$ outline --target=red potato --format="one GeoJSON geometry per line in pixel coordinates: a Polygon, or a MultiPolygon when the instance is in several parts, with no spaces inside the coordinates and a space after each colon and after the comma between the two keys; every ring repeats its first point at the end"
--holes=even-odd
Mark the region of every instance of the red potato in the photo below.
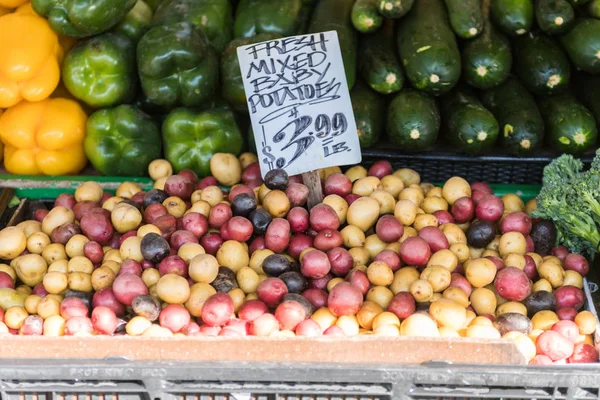
{"type": "Polygon", "coordinates": [[[182,217],[181,221],[182,229],[191,232],[198,240],[208,232],[209,226],[208,219],[203,215],[199,213],[194,212],[190,212],[182,217]]]}
{"type": "Polygon", "coordinates": [[[91,319],[86,317],[73,317],[66,321],[65,326],[64,332],[65,336],[69,336],[92,335],[94,328],[91,319]]]}
{"type": "Polygon", "coordinates": [[[569,340],[558,332],[552,330],[548,330],[539,335],[536,342],[537,353],[548,356],[551,360],[555,361],[565,359],[571,356],[574,350],[574,343],[569,340]]]}
{"type": "Polygon", "coordinates": [[[344,197],[344,199],[347,203],[349,207],[354,201],[358,200],[361,196],[357,194],[352,193],[344,197]]]}
{"type": "Polygon", "coordinates": [[[327,286],[327,285],[332,278],[333,280],[333,276],[330,272],[328,274],[321,278],[315,279],[309,279],[309,287],[312,288],[322,290],[326,290],[327,286]]]}
{"type": "Polygon", "coordinates": [[[565,260],[569,253],[568,249],[564,246],[560,245],[553,247],[550,252],[550,256],[551,255],[558,257],[561,261],[565,260]]]}
{"type": "Polygon", "coordinates": [[[403,241],[400,247],[400,256],[403,262],[407,265],[420,267],[426,265],[431,255],[431,250],[427,242],[422,238],[417,236],[415,237],[409,237],[403,241]]]}
{"type": "Polygon", "coordinates": [[[124,233],[120,236],[119,241],[119,245],[120,247],[127,238],[137,236],[137,231],[131,231],[124,233]]]}
{"type": "Polygon", "coordinates": [[[250,323],[249,331],[252,336],[265,337],[270,336],[279,331],[279,322],[273,314],[265,313],[260,316],[254,320],[250,323]]]}
{"type": "Polygon", "coordinates": [[[89,313],[89,310],[85,303],[80,299],[76,297],[65,298],[61,303],[60,308],[60,315],[66,320],[75,317],[87,317],[89,313]]]}
{"type": "Polygon", "coordinates": [[[545,355],[537,354],[529,363],[529,365],[552,365],[553,363],[552,359],[545,355]]]}
{"type": "Polygon", "coordinates": [[[345,277],[352,268],[354,260],[348,250],[347,250],[342,247],[335,247],[327,252],[327,256],[329,260],[331,267],[331,273],[336,276],[345,277]]]}
{"type": "Polygon", "coordinates": [[[393,215],[383,215],[377,222],[375,228],[376,233],[379,238],[383,241],[387,243],[397,242],[403,236],[404,232],[404,227],[400,221],[393,215]]]}
{"type": "Polygon", "coordinates": [[[327,306],[328,293],[323,290],[313,288],[305,290],[302,294],[313,306],[316,309],[327,306]]]}
{"type": "Polygon", "coordinates": [[[363,301],[363,295],[360,290],[360,289],[348,282],[341,282],[333,287],[330,292],[328,298],[328,308],[335,316],[350,315],[354,315],[359,311],[363,301]]]}
{"type": "Polygon", "coordinates": [[[476,206],[475,210],[475,214],[477,219],[486,221],[495,222],[499,220],[502,216],[504,212],[504,204],[501,198],[494,195],[488,195],[480,200],[476,206]]]}
{"type": "Polygon", "coordinates": [[[455,223],[455,221],[452,215],[447,211],[443,210],[439,210],[432,213],[437,218],[438,222],[438,226],[440,226],[447,223],[455,223]]]}
{"type": "Polygon", "coordinates": [[[165,240],[169,240],[172,234],[176,231],[177,225],[177,220],[175,216],[169,215],[164,215],[155,219],[153,223],[160,231],[162,236],[165,240]]]}
{"type": "MultiPolygon", "coordinates": [[[[190,314],[186,308],[180,305],[172,304],[162,309],[159,315],[159,324],[175,333],[182,331],[190,322],[191,318],[190,314]]],[[[204,307],[203,309],[203,315],[204,313],[204,307]]]]}
{"type": "MultiPolygon", "coordinates": [[[[380,261],[386,263],[390,268],[394,272],[401,268],[401,263],[400,256],[395,251],[389,250],[383,250],[375,257],[373,261],[380,261]]],[[[332,267],[333,269],[333,264],[332,267]]]]}
{"type": "Polygon", "coordinates": [[[87,214],[88,214],[94,209],[100,206],[97,202],[87,201],[77,202],[73,207],[73,211],[75,215],[75,220],[79,221],[87,214]]]}
{"type": "Polygon", "coordinates": [[[256,180],[262,180],[262,178],[260,170],[260,166],[258,162],[253,162],[249,164],[248,164],[246,168],[243,170],[241,180],[245,183],[256,180]]]}
{"type": "Polygon", "coordinates": [[[91,241],[95,241],[102,245],[107,245],[113,236],[114,232],[114,229],[109,218],[101,214],[91,213],[83,216],[80,223],[80,227],[83,234],[88,237],[91,241]]]}
{"type": "Polygon", "coordinates": [[[43,283],[40,283],[33,287],[32,294],[40,296],[42,298],[49,294],[46,290],[43,285],[43,283]]]}
{"type": "Polygon", "coordinates": [[[575,308],[569,307],[564,307],[557,309],[556,313],[559,319],[562,320],[574,321],[576,316],[578,312],[575,308]]]}
{"type": "Polygon", "coordinates": [[[212,207],[210,211],[208,220],[210,227],[218,229],[228,221],[232,218],[233,214],[231,209],[229,205],[223,203],[219,203],[212,207]]]}
{"type": "Polygon", "coordinates": [[[500,223],[500,229],[503,234],[509,232],[520,232],[525,236],[529,235],[532,228],[532,222],[530,217],[526,213],[522,212],[513,212],[508,214],[504,217],[500,223]]]}
{"type": "Polygon", "coordinates": [[[485,193],[489,194],[493,194],[493,190],[491,188],[487,183],[481,182],[474,182],[470,184],[471,188],[472,191],[477,190],[479,190],[485,193]]]}
{"type": "Polygon", "coordinates": [[[172,175],[167,178],[164,187],[164,191],[170,196],[176,196],[184,200],[189,200],[195,188],[194,184],[185,177],[181,175],[172,175]]]}
{"type": "Polygon", "coordinates": [[[265,303],[269,308],[274,308],[280,303],[283,298],[288,292],[288,288],[282,280],[278,278],[270,277],[261,282],[258,287],[256,291],[258,299],[265,303]]]}
{"type": "Polygon", "coordinates": [[[210,336],[214,337],[218,336],[219,332],[221,331],[221,327],[219,326],[201,325],[199,329],[199,336],[210,336]]]}
{"type": "Polygon", "coordinates": [[[281,218],[274,218],[267,228],[265,236],[266,247],[275,253],[283,253],[287,248],[289,244],[290,238],[290,226],[289,222],[285,219],[281,218]]]}
{"type": "Polygon", "coordinates": [[[120,275],[128,273],[131,274],[138,275],[136,276],[141,276],[142,272],[142,267],[140,263],[132,259],[127,259],[122,262],[122,263],[118,273],[117,276],[120,275]]]}
{"type": "Polygon", "coordinates": [[[393,168],[390,162],[386,160],[379,160],[374,163],[368,170],[368,176],[374,176],[380,179],[384,177],[393,173],[393,168]]]}
{"type": "Polygon", "coordinates": [[[416,311],[416,303],[414,298],[410,292],[398,292],[392,299],[388,305],[387,311],[391,312],[397,316],[400,320],[406,319],[416,311]]]}
{"type": "Polygon", "coordinates": [[[202,308],[202,313],[201,317],[203,322],[207,325],[212,326],[223,326],[230,320],[232,315],[234,312],[234,306],[233,301],[227,293],[216,293],[207,299],[202,308]]]}
{"type": "Polygon", "coordinates": [[[569,253],[564,259],[563,268],[566,270],[572,270],[577,272],[584,277],[589,273],[590,268],[589,263],[586,258],[578,254],[573,253],[569,253]]]}
{"type": "Polygon", "coordinates": [[[434,253],[440,250],[449,248],[449,244],[447,238],[444,234],[439,228],[432,226],[428,226],[421,229],[418,234],[418,237],[423,239],[428,245],[432,253],[434,253]]]}
{"type": "Polygon", "coordinates": [[[90,213],[98,213],[103,215],[107,217],[108,218],[110,218],[111,214],[111,212],[105,209],[98,207],[96,207],[92,209],[91,208],[90,213]]]}
{"type": "Polygon", "coordinates": [[[337,230],[340,225],[339,217],[335,211],[332,207],[324,203],[320,203],[311,209],[309,217],[310,225],[312,229],[318,232],[325,229],[330,229],[337,230]]]}
{"type": "Polygon", "coordinates": [[[94,293],[92,300],[92,307],[94,308],[103,306],[108,308],[112,310],[117,316],[122,316],[125,312],[125,306],[119,302],[114,294],[112,287],[105,287],[94,293]]]}
{"type": "Polygon", "coordinates": [[[15,284],[12,278],[8,273],[1,271],[0,274],[0,288],[8,288],[13,289],[15,288],[15,284]]]}
{"type": "Polygon", "coordinates": [[[207,254],[210,254],[214,256],[225,241],[220,235],[219,233],[213,232],[209,232],[201,238],[200,243],[205,250],[207,254]]]}
{"type": "Polygon", "coordinates": [[[451,281],[449,285],[449,287],[455,287],[459,288],[464,291],[467,295],[468,296],[470,296],[472,291],[472,287],[469,281],[462,275],[458,273],[454,272],[452,273],[451,274],[451,281]]]}
{"type": "Polygon", "coordinates": [[[200,327],[196,322],[192,321],[190,323],[183,328],[181,332],[187,336],[191,336],[195,334],[200,332],[200,327]]]}
{"type": "Polygon", "coordinates": [[[83,247],[84,256],[90,260],[93,264],[97,264],[101,263],[104,255],[102,247],[98,242],[92,241],[88,241],[83,247]]]}
{"type": "Polygon", "coordinates": [[[176,255],[170,255],[163,259],[158,265],[158,269],[161,276],[169,274],[173,274],[184,277],[188,277],[188,267],[184,260],[180,257],[176,255]]]}
{"type": "Polygon", "coordinates": [[[303,179],[301,174],[299,174],[295,175],[289,176],[289,182],[294,183],[304,183],[303,179]]]}
{"type": "Polygon", "coordinates": [[[291,237],[287,251],[289,255],[293,257],[294,259],[298,259],[302,251],[309,247],[313,247],[313,239],[312,237],[302,233],[296,233],[291,237]]]}
{"type": "Polygon", "coordinates": [[[296,233],[305,232],[309,227],[309,215],[308,211],[304,208],[300,207],[293,207],[288,213],[286,218],[290,224],[291,232],[296,233]]]}
{"type": "Polygon", "coordinates": [[[290,182],[286,188],[285,193],[290,202],[291,207],[300,207],[305,205],[308,199],[309,193],[309,188],[305,185],[301,183],[296,183],[290,182]]]}
{"type": "Polygon", "coordinates": [[[55,207],[62,206],[71,210],[73,210],[74,207],[77,202],[76,201],[73,195],[65,193],[63,193],[58,196],[55,200],[53,207],[55,207]]]}
{"type": "Polygon", "coordinates": [[[589,344],[583,343],[577,343],[574,346],[573,354],[567,359],[568,364],[579,363],[597,363],[599,358],[598,352],[594,346],[589,344]]]}
{"type": "Polygon", "coordinates": [[[451,208],[451,214],[453,218],[456,223],[460,224],[468,222],[472,220],[475,212],[475,206],[471,198],[466,196],[461,198],[457,199],[451,208]]]}
{"type": "Polygon", "coordinates": [[[306,317],[306,313],[304,309],[300,303],[293,301],[284,301],[277,307],[274,314],[276,319],[279,321],[279,328],[282,330],[294,330],[306,317]]]}
{"type": "Polygon", "coordinates": [[[247,194],[253,197],[255,197],[255,193],[254,193],[253,189],[246,185],[242,184],[238,184],[234,186],[233,186],[230,191],[228,195],[228,200],[231,202],[237,196],[241,194],[247,194]]]}
{"type": "Polygon", "coordinates": [[[329,195],[334,194],[344,197],[350,194],[352,190],[352,183],[348,177],[344,173],[336,172],[327,177],[325,181],[324,192],[325,196],[329,195]]]}
{"type": "Polygon", "coordinates": [[[568,285],[560,287],[554,291],[554,293],[556,300],[556,305],[557,309],[565,307],[571,307],[580,310],[583,306],[585,302],[585,296],[583,290],[577,287],[568,285]]]}
{"type": "Polygon", "coordinates": [[[51,235],[51,239],[52,243],[59,243],[65,245],[74,235],[82,233],[78,224],[72,223],[66,223],[57,227],[52,231],[51,235]]]}
{"type": "Polygon", "coordinates": [[[212,176],[207,176],[200,180],[196,185],[196,189],[201,190],[202,190],[210,186],[218,186],[218,181],[212,176]]]}
{"type": "MultiPolygon", "coordinates": [[[[496,265],[497,271],[498,271],[502,270],[505,266],[505,264],[503,260],[499,257],[495,256],[486,256],[485,258],[489,259],[490,260],[496,265]]],[[[535,267],[535,262],[534,265],[535,267]]],[[[536,272],[537,274],[537,269],[536,272]]]]}
{"type": "Polygon", "coordinates": [[[148,289],[141,277],[133,274],[123,274],[116,277],[112,287],[117,300],[124,305],[131,306],[133,299],[139,295],[148,294],[148,289]]]}
{"type": "Polygon", "coordinates": [[[333,325],[328,328],[323,332],[323,336],[342,337],[346,336],[345,332],[339,326],[333,325]]]}
{"type": "Polygon", "coordinates": [[[315,237],[313,242],[313,246],[317,249],[326,252],[332,249],[343,245],[343,238],[340,232],[336,230],[330,229],[325,229],[317,233],[315,237]]]}
{"type": "Polygon", "coordinates": [[[264,302],[254,299],[256,300],[249,300],[244,302],[238,311],[238,317],[243,320],[248,321],[253,321],[260,316],[268,312],[268,308],[264,302]]]}
{"type": "Polygon", "coordinates": [[[534,260],[531,256],[525,254],[524,259],[525,257],[525,262],[524,271],[530,280],[535,281],[539,278],[539,273],[538,275],[537,267],[534,260]]]}
{"type": "Polygon", "coordinates": [[[315,321],[311,319],[306,319],[299,324],[296,328],[295,332],[297,336],[308,337],[313,337],[322,336],[322,330],[319,324],[315,321]]]}
{"type": "Polygon", "coordinates": [[[118,322],[117,317],[114,311],[110,308],[103,306],[94,308],[92,312],[91,320],[94,330],[103,334],[112,335],[116,331],[118,322]]]}
{"type": "Polygon", "coordinates": [[[346,281],[359,289],[363,296],[365,296],[370,288],[370,282],[366,273],[362,271],[358,270],[352,270],[346,277],[346,281]]]}
{"type": "Polygon", "coordinates": [[[107,192],[103,192],[103,194],[101,198],[100,203],[102,205],[109,199],[114,196],[112,194],[107,192]]]}
{"type": "Polygon", "coordinates": [[[317,279],[325,277],[329,273],[331,269],[331,264],[327,255],[327,254],[322,251],[318,250],[311,250],[304,254],[301,263],[301,271],[304,276],[310,278],[317,279]]]}
{"type": "Polygon", "coordinates": [[[36,315],[29,315],[23,322],[19,330],[18,334],[25,336],[39,336],[43,334],[43,326],[44,320],[40,316],[36,315]]]}
{"type": "Polygon", "coordinates": [[[198,184],[199,179],[196,173],[193,171],[189,169],[184,169],[180,171],[179,171],[177,175],[183,176],[185,178],[189,181],[194,185],[198,184]]]}
{"type": "Polygon", "coordinates": [[[513,301],[523,301],[531,292],[531,282],[523,270],[515,267],[505,267],[497,273],[494,281],[494,285],[498,294],[505,299],[513,301]]]}
{"type": "Polygon", "coordinates": [[[144,200],[146,192],[142,191],[135,193],[131,198],[130,200],[134,203],[138,209],[141,209],[142,208],[144,204],[144,200]]]}
{"type": "Polygon", "coordinates": [[[143,221],[148,224],[153,224],[156,219],[161,216],[168,215],[168,212],[164,206],[160,203],[153,203],[144,209],[143,216],[143,221]]]}
{"type": "Polygon", "coordinates": [[[49,210],[43,209],[39,209],[35,211],[33,215],[33,219],[39,222],[42,222],[49,212],[49,210]]]}
{"type": "Polygon", "coordinates": [[[228,232],[231,239],[240,242],[245,242],[249,240],[252,236],[253,232],[253,225],[246,217],[236,216],[232,218],[227,222],[228,232]]]}
{"type": "Polygon", "coordinates": [[[471,199],[472,199],[475,206],[477,206],[482,199],[492,194],[493,193],[487,193],[483,191],[479,190],[474,190],[473,192],[472,190],[471,199]]]}
{"type": "Polygon", "coordinates": [[[565,337],[569,340],[574,343],[576,342],[579,336],[579,329],[576,323],[572,321],[568,320],[560,320],[552,326],[552,330],[559,333],[565,337]]]}
{"type": "Polygon", "coordinates": [[[224,241],[232,240],[231,236],[229,232],[229,227],[227,221],[226,223],[222,225],[219,232],[224,241]]]}
{"type": "Polygon", "coordinates": [[[239,319],[231,319],[226,325],[224,329],[221,332],[224,330],[229,329],[237,331],[240,335],[244,336],[248,335],[250,327],[249,321],[247,321],[239,319]]]}

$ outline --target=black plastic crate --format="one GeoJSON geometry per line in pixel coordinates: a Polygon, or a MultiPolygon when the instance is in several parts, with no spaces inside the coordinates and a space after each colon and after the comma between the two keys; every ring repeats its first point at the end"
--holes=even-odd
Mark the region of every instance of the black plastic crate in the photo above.
{"type": "MultiPolygon", "coordinates": [[[[461,176],[470,182],[477,181],[498,184],[531,184],[538,185],[542,183],[543,168],[559,155],[554,152],[547,150],[542,150],[534,156],[524,157],[519,157],[507,154],[490,154],[471,156],[438,148],[423,152],[415,153],[403,153],[384,143],[363,151],[363,163],[367,164],[383,159],[390,161],[395,168],[410,168],[415,170],[420,174],[422,181],[431,182],[443,182],[454,176],[461,176]]],[[[594,157],[594,151],[580,157],[587,166],[594,157]]]]}

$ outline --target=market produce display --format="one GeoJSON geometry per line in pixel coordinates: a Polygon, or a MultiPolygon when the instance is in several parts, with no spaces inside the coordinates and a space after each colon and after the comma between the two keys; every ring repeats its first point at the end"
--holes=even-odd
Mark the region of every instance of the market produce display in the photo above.
{"type": "Polygon", "coordinates": [[[351,336],[362,335],[440,337],[503,338],[512,340],[530,364],[548,365],[599,361],[592,337],[597,323],[593,314],[584,310],[583,279],[591,269],[586,258],[555,245],[557,230],[550,220],[530,218],[536,201],[525,203],[515,194],[496,197],[488,185],[454,177],[438,187],[421,181],[418,173],[407,168],[394,171],[388,161],[379,161],[369,167],[354,166],[343,172],[338,166],[319,171],[325,199],[311,209],[306,208],[308,190],[300,176],[289,176],[282,170],[271,170],[262,181],[255,154],[216,153],[209,161],[210,176],[200,179],[188,168],[173,176],[173,168],[167,160],[153,160],[148,169],[156,184],[147,193],[131,182],[123,183],[112,196],[94,182],[85,182],[72,194],[61,194],[49,210],[42,202],[31,203],[31,219],[1,230],[0,267],[0,331],[4,334],[59,336],[65,335],[196,336],[351,336]]]}

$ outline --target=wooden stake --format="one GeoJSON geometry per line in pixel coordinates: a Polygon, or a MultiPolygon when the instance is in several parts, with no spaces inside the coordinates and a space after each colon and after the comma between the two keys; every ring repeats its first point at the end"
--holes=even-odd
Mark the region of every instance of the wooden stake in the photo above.
{"type": "Polygon", "coordinates": [[[316,205],[322,202],[323,196],[321,181],[318,170],[314,170],[302,174],[304,184],[308,187],[309,191],[308,202],[307,200],[309,210],[316,205]]]}

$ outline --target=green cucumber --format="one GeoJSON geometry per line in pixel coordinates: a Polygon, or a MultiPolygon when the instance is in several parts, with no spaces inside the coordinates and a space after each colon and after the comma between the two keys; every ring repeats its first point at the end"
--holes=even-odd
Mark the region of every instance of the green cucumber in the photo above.
{"type": "Polygon", "coordinates": [[[504,82],[508,77],[511,70],[513,61],[510,43],[506,37],[502,33],[495,29],[489,21],[486,21],[484,25],[484,32],[478,37],[465,43],[462,54],[462,66],[464,73],[465,80],[469,85],[482,90],[489,89],[497,86],[504,82]]]}
{"type": "Polygon", "coordinates": [[[371,35],[363,35],[359,40],[359,70],[363,79],[371,88],[380,93],[384,94],[388,94],[400,91],[404,83],[404,74],[398,57],[394,39],[394,21],[388,19],[384,24],[381,30],[371,35]]]}
{"type": "Polygon", "coordinates": [[[575,66],[584,71],[594,74],[600,74],[600,20],[591,18],[585,18],[577,21],[571,30],[561,37],[561,43],[575,66]]]}
{"type": "Polygon", "coordinates": [[[588,14],[592,17],[600,19],[600,0],[594,0],[588,4],[588,14]]]}
{"type": "Polygon", "coordinates": [[[591,112],[580,102],[570,95],[559,95],[542,99],[539,103],[539,108],[544,119],[547,142],[554,149],[562,153],[576,154],[580,154],[594,147],[595,146],[598,134],[595,119],[591,112]]]}
{"type": "Polygon", "coordinates": [[[571,4],[566,0],[538,0],[535,5],[535,12],[537,23],[541,30],[548,34],[560,34],[565,32],[571,28],[575,18],[575,12],[571,4]]]}
{"type": "Polygon", "coordinates": [[[495,115],[500,127],[500,141],[503,148],[512,153],[523,155],[534,152],[543,144],[544,128],[544,123],[537,105],[533,97],[521,83],[515,77],[509,77],[504,83],[497,87],[484,92],[481,103],[495,115]]]}
{"type": "Polygon", "coordinates": [[[531,0],[492,0],[491,9],[492,18],[504,32],[512,36],[522,35],[530,31],[532,27],[534,18],[534,8],[531,0]]]}
{"type": "Polygon", "coordinates": [[[425,150],[431,146],[437,139],[440,127],[440,114],[434,97],[422,92],[412,89],[405,89],[396,95],[392,102],[388,105],[386,130],[389,138],[393,144],[399,147],[402,151],[413,152],[425,150]]]}
{"type": "Polygon", "coordinates": [[[356,68],[357,34],[351,22],[351,13],[354,0],[320,0],[315,6],[308,29],[308,33],[313,33],[324,32],[333,30],[337,31],[340,48],[342,55],[347,83],[349,91],[353,87],[356,76],[356,68]]]}
{"type": "Polygon", "coordinates": [[[514,42],[514,47],[515,70],[518,77],[528,90],[538,95],[551,95],[559,93],[565,90],[569,84],[571,73],[570,61],[558,43],[548,36],[540,33],[538,34],[529,33],[518,38],[514,42]]]}
{"type": "Polygon", "coordinates": [[[384,128],[385,99],[372,90],[365,84],[358,80],[350,93],[355,120],[361,148],[368,148],[378,141],[384,128]]]}
{"type": "Polygon", "coordinates": [[[369,33],[377,31],[383,23],[384,18],[378,11],[378,6],[379,0],[356,0],[352,8],[351,19],[356,30],[363,33],[369,33]]]}
{"type": "Polygon", "coordinates": [[[402,17],[406,15],[412,8],[416,0],[378,0],[379,4],[378,10],[384,17],[393,19],[402,17]]]}
{"type": "Polygon", "coordinates": [[[497,140],[499,129],[498,122],[492,113],[484,107],[481,103],[474,95],[464,88],[458,88],[441,97],[441,108],[444,125],[446,129],[446,136],[452,144],[462,151],[471,154],[475,154],[480,153],[491,148],[497,140]]]}
{"type": "Polygon", "coordinates": [[[575,76],[574,83],[573,87],[574,87],[578,98],[595,116],[598,128],[600,125],[600,76],[596,75],[592,75],[585,73],[580,73],[575,76]]]}
{"type": "Polygon", "coordinates": [[[445,0],[446,5],[450,19],[451,26],[456,35],[464,39],[470,39],[479,35],[483,29],[483,25],[482,0],[445,0]]]}
{"type": "Polygon", "coordinates": [[[414,4],[412,11],[401,21],[397,34],[397,40],[400,56],[408,79],[414,88],[433,94],[441,94],[450,91],[458,81],[461,71],[460,55],[455,37],[449,23],[447,12],[442,0],[420,0],[414,4]]]}

